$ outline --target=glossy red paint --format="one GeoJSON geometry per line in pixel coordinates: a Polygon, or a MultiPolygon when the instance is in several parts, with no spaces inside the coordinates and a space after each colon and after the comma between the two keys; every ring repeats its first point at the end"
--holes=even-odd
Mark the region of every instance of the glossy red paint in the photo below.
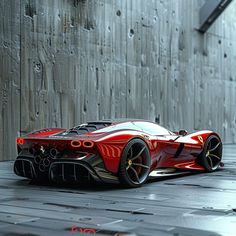
{"type": "Polygon", "coordinates": [[[126,143],[121,144],[121,143],[116,144],[114,143],[97,143],[97,146],[104,163],[105,166],[107,170],[113,173],[117,173],[119,168],[120,160],[121,155],[126,143]]]}
{"type": "Polygon", "coordinates": [[[52,135],[63,131],[67,129],[61,128],[50,128],[46,129],[38,130],[28,134],[27,137],[49,137],[47,136],[52,135]]]}

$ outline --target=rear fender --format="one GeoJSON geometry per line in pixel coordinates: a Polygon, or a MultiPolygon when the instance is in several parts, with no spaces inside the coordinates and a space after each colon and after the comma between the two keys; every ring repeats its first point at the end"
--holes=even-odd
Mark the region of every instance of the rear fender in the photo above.
{"type": "Polygon", "coordinates": [[[96,145],[98,148],[100,154],[104,162],[105,168],[109,171],[113,173],[117,173],[119,169],[120,161],[120,159],[122,155],[123,150],[129,141],[135,138],[139,138],[143,140],[148,144],[146,140],[144,139],[143,134],[142,132],[135,131],[129,130],[131,131],[122,131],[111,133],[107,135],[96,141],[96,145]]]}

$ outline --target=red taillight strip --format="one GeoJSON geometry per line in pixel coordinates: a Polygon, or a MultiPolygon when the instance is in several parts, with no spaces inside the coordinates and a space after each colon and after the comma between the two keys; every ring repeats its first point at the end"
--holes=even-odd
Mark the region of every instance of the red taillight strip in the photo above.
{"type": "Polygon", "coordinates": [[[23,145],[25,142],[26,141],[22,138],[18,137],[16,140],[16,143],[19,145],[23,145]]]}
{"type": "Polygon", "coordinates": [[[71,143],[72,148],[73,147],[77,147],[77,148],[81,146],[81,141],[77,140],[72,140],[71,143]]]}
{"type": "Polygon", "coordinates": [[[83,141],[83,146],[86,148],[92,148],[94,146],[94,142],[88,140],[84,140],[86,141],[83,141]]]}

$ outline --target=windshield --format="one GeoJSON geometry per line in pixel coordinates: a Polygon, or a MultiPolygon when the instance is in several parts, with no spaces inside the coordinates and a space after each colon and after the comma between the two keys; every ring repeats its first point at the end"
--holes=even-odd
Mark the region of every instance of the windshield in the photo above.
{"type": "Polygon", "coordinates": [[[108,126],[108,127],[97,130],[92,133],[108,132],[116,131],[121,130],[136,130],[140,131],[140,127],[139,129],[138,127],[134,125],[134,122],[123,122],[125,123],[120,123],[108,126]]]}
{"type": "Polygon", "coordinates": [[[141,121],[136,121],[132,122],[128,122],[120,123],[113,125],[108,126],[108,127],[97,130],[92,133],[109,132],[121,130],[131,130],[142,131],[148,134],[153,135],[168,135],[172,134],[171,132],[164,128],[156,124],[151,122],[141,121]]]}
{"type": "Polygon", "coordinates": [[[151,135],[168,135],[172,134],[171,132],[164,128],[154,123],[150,122],[135,122],[135,125],[141,129],[142,131],[151,135]]]}

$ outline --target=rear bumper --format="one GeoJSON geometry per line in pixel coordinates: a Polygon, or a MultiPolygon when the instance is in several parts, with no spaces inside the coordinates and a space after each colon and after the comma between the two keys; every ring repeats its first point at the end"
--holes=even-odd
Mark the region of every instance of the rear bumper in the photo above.
{"type": "Polygon", "coordinates": [[[65,158],[57,158],[43,157],[43,162],[41,159],[40,165],[34,155],[33,155],[25,151],[19,155],[15,161],[14,166],[14,171],[16,175],[24,177],[31,179],[50,181],[60,183],[74,183],[88,181],[92,179],[96,181],[104,182],[109,183],[119,183],[118,177],[113,174],[109,172],[105,169],[104,164],[102,160],[98,155],[82,153],[79,158],[74,158],[70,156],[65,158]]]}
{"type": "Polygon", "coordinates": [[[88,180],[93,179],[96,181],[100,181],[110,183],[119,183],[117,176],[115,176],[104,169],[104,167],[92,166],[86,162],[77,160],[78,161],[71,159],[63,159],[56,161],[51,164],[49,169],[48,178],[54,182],[82,182],[88,180]]]}
{"type": "Polygon", "coordinates": [[[37,178],[37,174],[36,173],[35,168],[32,161],[27,158],[18,158],[14,163],[14,171],[16,175],[24,177],[31,179],[35,179],[37,178]]]}

